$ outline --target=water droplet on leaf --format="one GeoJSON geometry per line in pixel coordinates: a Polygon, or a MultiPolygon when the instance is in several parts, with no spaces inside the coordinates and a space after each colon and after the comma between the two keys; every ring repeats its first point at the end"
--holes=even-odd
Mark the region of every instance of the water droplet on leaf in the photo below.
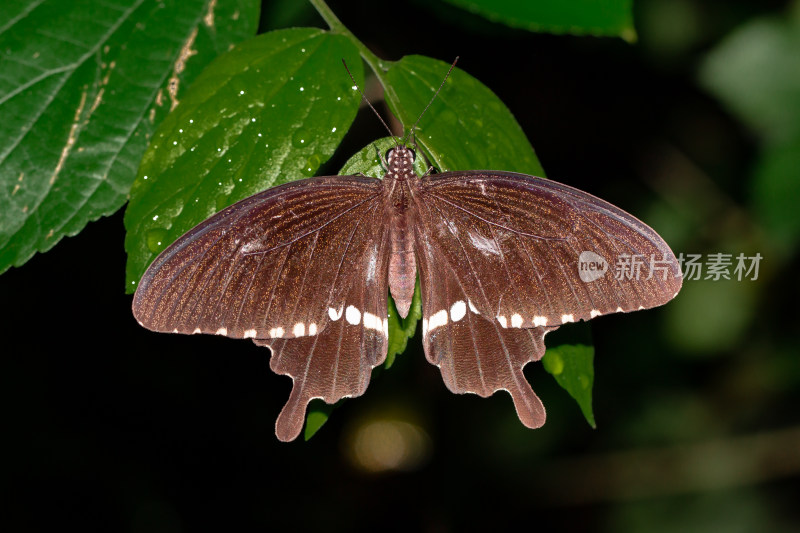
{"type": "Polygon", "coordinates": [[[310,137],[306,129],[301,128],[294,132],[292,139],[292,143],[294,147],[298,148],[302,148],[308,146],[310,137]]]}
{"type": "Polygon", "coordinates": [[[146,236],[146,243],[149,250],[154,253],[160,253],[164,248],[164,243],[168,231],[164,228],[154,228],[147,231],[146,236]]]}
{"type": "Polygon", "coordinates": [[[315,171],[319,168],[323,161],[323,157],[319,154],[315,154],[308,158],[307,164],[307,168],[308,167],[315,171]]]}

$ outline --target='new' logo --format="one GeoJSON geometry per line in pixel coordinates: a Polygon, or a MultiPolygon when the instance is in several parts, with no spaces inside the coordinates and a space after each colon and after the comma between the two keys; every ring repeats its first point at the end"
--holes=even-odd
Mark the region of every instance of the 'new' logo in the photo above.
{"type": "Polygon", "coordinates": [[[578,272],[581,280],[587,283],[594,281],[603,276],[608,269],[608,263],[602,256],[590,251],[585,251],[580,254],[578,262],[578,272]]]}

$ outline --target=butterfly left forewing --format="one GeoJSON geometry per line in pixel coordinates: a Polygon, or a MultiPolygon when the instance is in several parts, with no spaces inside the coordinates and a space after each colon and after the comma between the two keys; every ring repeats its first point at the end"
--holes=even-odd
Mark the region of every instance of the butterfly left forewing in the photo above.
{"type": "Polygon", "coordinates": [[[227,208],[189,231],[158,256],[144,274],[134,297],[132,312],[143,326],[161,332],[220,334],[238,338],[300,337],[323,329],[328,322],[328,307],[339,305],[352,279],[355,264],[365,252],[368,243],[363,236],[371,230],[380,199],[380,181],[356,176],[304,180],[264,191],[227,208]]]}

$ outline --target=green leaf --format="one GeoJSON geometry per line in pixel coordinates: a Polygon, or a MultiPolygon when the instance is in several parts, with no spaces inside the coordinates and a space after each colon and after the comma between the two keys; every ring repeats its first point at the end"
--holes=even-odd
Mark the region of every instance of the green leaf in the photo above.
{"type": "Polygon", "coordinates": [[[320,399],[313,399],[309,404],[307,409],[306,422],[304,430],[304,440],[308,441],[317,433],[328,420],[333,410],[339,406],[345,400],[341,400],[334,404],[329,404],[320,399]]]}
{"type": "Polygon", "coordinates": [[[493,21],[505,24],[509,26],[539,32],[586,34],[601,36],[619,36],[629,41],[636,41],[636,35],[633,23],[632,0],[540,0],[530,1],[508,0],[446,0],[449,2],[493,21]]]}
{"type": "Polygon", "coordinates": [[[357,82],[362,85],[363,68],[356,49],[347,38],[317,29],[299,28],[271,32],[242,43],[213,62],[198,78],[179,105],[162,123],[144,157],[134,184],[125,218],[128,259],[126,287],[131,293],[148,264],[168,245],[194,226],[228,205],[275,185],[314,175],[320,165],[332,155],[355,117],[360,99],[340,61],[345,58],[357,82]]]}
{"type": "Polygon", "coordinates": [[[82,0],[22,0],[3,7],[5,20],[0,23],[0,147],[0,271],[23,264],[36,252],[51,249],[63,236],[75,235],[90,221],[112,213],[125,203],[138,163],[155,126],[182,96],[186,86],[210,60],[231,45],[256,31],[260,3],[254,0],[175,0],[160,2],[121,0],[114,4],[82,0]]]}
{"type": "MultiPolygon", "coordinates": [[[[542,176],[544,172],[526,136],[509,110],[491,90],[470,75],[456,68],[416,127],[416,140],[440,170],[476,170],[481,169],[513,171],[542,176]]],[[[407,56],[392,65],[382,77],[387,101],[393,112],[407,129],[414,124],[441,84],[450,66],[446,63],[422,56],[407,56]]]]}
{"type": "Polygon", "coordinates": [[[578,404],[584,416],[590,425],[595,429],[596,426],[592,408],[592,390],[594,378],[593,360],[595,347],[582,344],[563,344],[547,350],[542,360],[545,370],[553,376],[558,384],[567,391],[578,404]]]}
{"type": "Polygon", "coordinates": [[[422,318],[421,300],[419,280],[417,277],[414,294],[407,318],[401,318],[398,313],[394,302],[390,296],[389,303],[389,344],[387,356],[384,368],[391,368],[397,356],[403,353],[406,349],[408,340],[413,337],[416,331],[418,321],[422,318]]]}

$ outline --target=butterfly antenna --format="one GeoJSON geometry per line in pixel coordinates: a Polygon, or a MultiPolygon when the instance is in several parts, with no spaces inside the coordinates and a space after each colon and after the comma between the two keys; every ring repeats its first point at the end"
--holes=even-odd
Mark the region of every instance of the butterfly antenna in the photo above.
{"type": "Polygon", "coordinates": [[[435,93],[421,113],[404,140],[404,144],[406,143],[409,136],[413,136],[417,126],[421,119],[438,95],[455,67],[458,60],[460,56],[456,56],[447,73],[435,93]]]}
{"type": "Polygon", "coordinates": [[[361,95],[364,101],[375,114],[379,120],[383,125],[389,134],[389,136],[394,140],[396,147],[398,144],[394,135],[389,127],[365,95],[358,85],[352,74],[349,69],[344,58],[342,58],[343,65],[347,72],[353,82],[354,86],[358,91],[361,95]]]}

